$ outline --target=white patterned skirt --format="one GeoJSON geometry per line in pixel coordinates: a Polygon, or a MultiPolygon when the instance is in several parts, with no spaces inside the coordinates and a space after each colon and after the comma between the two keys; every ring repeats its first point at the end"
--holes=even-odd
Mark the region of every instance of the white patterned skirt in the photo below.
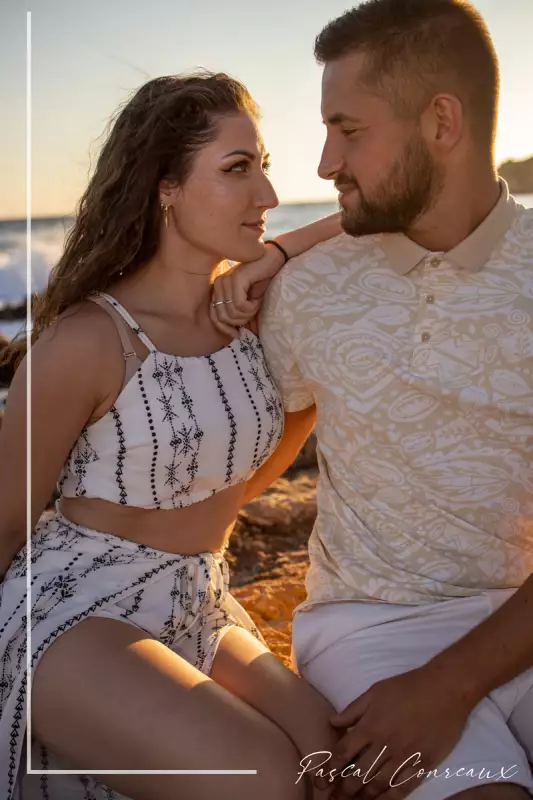
{"type": "MultiPolygon", "coordinates": [[[[205,674],[210,673],[218,644],[226,631],[235,624],[242,627],[264,643],[264,639],[247,613],[229,592],[229,570],[223,551],[193,555],[171,554],[72,523],[57,510],[53,517],[39,521],[31,541],[31,674],[48,647],[64,632],[89,616],[108,617],[133,624],[159,640],[205,674]]],[[[27,605],[26,550],[25,546],[15,558],[0,587],[0,799],[5,800],[119,800],[122,796],[87,775],[31,775],[26,772],[27,666],[27,605]]],[[[33,739],[31,761],[31,770],[70,769],[55,756],[33,739]]]]}

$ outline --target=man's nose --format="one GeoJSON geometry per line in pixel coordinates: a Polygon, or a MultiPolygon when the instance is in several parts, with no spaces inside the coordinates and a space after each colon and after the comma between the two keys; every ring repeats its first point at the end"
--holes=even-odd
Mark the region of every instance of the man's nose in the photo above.
{"type": "Polygon", "coordinates": [[[334,146],[328,136],[324,145],[318,168],[318,173],[319,177],[325,180],[333,180],[338,173],[342,171],[343,167],[343,159],[342,154],[337,147],[334,146]]]}

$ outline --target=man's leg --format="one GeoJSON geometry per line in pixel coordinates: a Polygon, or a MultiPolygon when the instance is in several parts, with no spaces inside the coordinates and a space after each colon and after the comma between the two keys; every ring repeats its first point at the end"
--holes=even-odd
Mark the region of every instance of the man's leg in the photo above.
{"type": "MultiPolygon", "coordinates": [[[[438,652],[466,633],[488,615],[489,608],[484,598],[466,598],[426,609],[416,608],[400,609],[396,606],[360,608],[360,604],[333,604],[315,609],[296,618],[293,630],[293,656],[300,673],[340,711],[377,681],[403,673],[422,665],[438,652]]],[[[533,795],[533,779],[524,747],[510,728],[509,719],[518,697],[526,699],[528,684],[533,687],[533,670],[522,679],[503,687],[498,696],[485,698],[470,716],[468,725],[456,746],[437,770],[437,774],[428,776],[409,796],[409,800],[445,800],[470,791],[474,800],[517,800],[527,791],[533,795]],[[482,790],[493,794],[481,795],[482,790]]],[[[529,728],[532,718],[526,711],[524,717],[529,728]]]]}
{"type": "Polygon", "coordinates": [[[491,784],[486,786],[478,787],[461,792],[453,796],[450,800],[530,800],[531,796],[527,790],[522,787],[515,785],[505,785],[491,784]]]}
{"type": "MultiPolygon", "coordinates": [[[[509,728],[523,747],[530,762],[533,766],[533,686],[517,703],[508,721],[509,728]]],[[[497,689],[495,693],[497,699],[497,689]]]]}

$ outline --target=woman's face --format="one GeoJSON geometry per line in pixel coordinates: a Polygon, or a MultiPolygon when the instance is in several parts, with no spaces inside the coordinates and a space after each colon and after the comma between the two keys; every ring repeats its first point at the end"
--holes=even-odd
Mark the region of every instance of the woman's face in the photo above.
{"type": "Polygon", "coordinates": [[[211,254],[218,260],[250,261],[259,257],[264,249],[260,239],[264,232],[266,211],[279,205],[278,198],[267,176],[268,157],[255,121],[245,112],[218,118],[218,134],[215,140],[205,146],[196,154],[192,169],[184,185],[173,192],[171,213],[179,236],[193,246],[211,254]]]}

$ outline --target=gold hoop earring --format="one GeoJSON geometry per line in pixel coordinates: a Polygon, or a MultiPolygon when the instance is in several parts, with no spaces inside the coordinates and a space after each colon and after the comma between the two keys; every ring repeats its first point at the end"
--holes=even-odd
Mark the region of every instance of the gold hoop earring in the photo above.
{"type": "Polygon", "coordinates": [[[168,217],[168,210],[169,206],[162,203],[160,208],[162,208],[164,213],[165,225],[168,229],[169,226],[168,217]]]}

